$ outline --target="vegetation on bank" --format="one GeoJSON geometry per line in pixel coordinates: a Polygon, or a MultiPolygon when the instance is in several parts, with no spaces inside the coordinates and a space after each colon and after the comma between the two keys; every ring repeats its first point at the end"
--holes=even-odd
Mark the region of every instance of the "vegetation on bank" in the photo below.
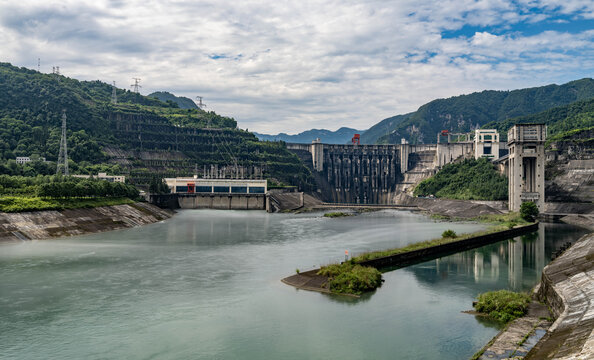
{"type": "Polygon", "coordinates": [[[0,199],[0,212],[12,213],[19,212],[54,210],[89,208],[118,205],[131,204],[136,202],[126,197],[104,198],[82,198],[56,199],[36,197],[12,196],[2,196],[0,199]]]}
{"type": "Polygon", "coordinates": [[[31,177],[0,175],[0,212],[13,212],[68,209],[115,205],[133,203],[133,199],[138,198],[139,192],[134,186],[117,182],[112,182],[90,178],[86,179],[60,175],[31,177]]]}
{"type": "Polygon", "coordinates": [[[317,274],[329,277],[328,286],[329,290],[334,293],[360,295],[365,292],[371,291],[381,286],[383,282],[381,272],[372,267],[367,267],[356,264],[352,261],[348,261],[341,264],[332,264],[321,268],[317,274]]]}
{"type": "Polygon", "coordinates": [[[346,217],[354,215],[350,213],[340,212],[328,212],[330,213],[326,213],[323,215],[324,217],[333,218],[346,217]]]}
{"type": "Polygon", "coordinates": [[[493,291],[480,294],[475,306],[476,311],[483,313],[496,320],[501,322],[506,323],[525,315],[531,300],[529,295],[525,293],[518,293],[506,290],[500,290],[498,291],[493,291]]]}
{"type": "Polygon", "coordinates": [[[521,226],[531,224],[525,220],[517,213],[512,212],[507,214],[482,216],[474,219],[474,220],[491,224],[486,230],[470,233],[457,235],[453,230],[445,230],[441,238],[434,239],[415,243],[399,248],[363,253],[352,258],[357,263],[383,257],[395,255],[403,253],[427,248],[448,243],[455,242],[478,236],[486,235],[497,232],[510,229],[516,226],[521,226]]]}
{"type": "Polygon", "coordinates": [[[499,173],[491,162],[485,158],[477,159],[467,159],[459,163],[451,163],[444,166],[436,175],[424,180],[414,189],[414,196],[426,196],[433,195],[439,198],[444,198],[466,200],[505,200],[508,196],[508,182],[507,178],[499,173]]]}

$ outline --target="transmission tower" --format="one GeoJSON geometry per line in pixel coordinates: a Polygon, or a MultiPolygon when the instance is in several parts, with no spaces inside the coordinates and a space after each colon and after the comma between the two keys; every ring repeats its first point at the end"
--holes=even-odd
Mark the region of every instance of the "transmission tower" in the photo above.
{"type": "Polygon", "coordinates": [[[196,96],[196,98],[198,101],[197,106],[201,109],[207,106],[206,105],[203,101],[202,102],[203,98],[202,96],[196,96]]]}
{"type": "MultiPolygon", "coordinates": [[[[203,103],[203,97],[201,96],[196,96],[196,98],[198,101],[196,105],[202,110],[203,110],[203,108],[207,107],[205,103],[203,103]]],[[[209,116],[207,119],[207,128],[210,128],[211,126],[211,120],[209,116]]]]}
{"type": "Polygon", "coordinates": [[[53,67],[52,68],[52,73],[56,75],[60,75],[60,68],[59,66],[55,66],[53,67]]]}
{"type": "Polygon", "coordinates": [[[130,85],[133,87],[133,92],[138,93],[139,93],[139,88],[143,87],[141,86],[140,85],[140,78],[133,78],[134,82],[135,83],[130,85]]]}
{"type": "Polygon", "coordinates": [[[40,58],[38,58],[38,72],[40,72],[40,58]]]}
{"type": "Polygon", "coordinates": [[[69,175],[68,164],[67,148],[66,129],[66,112],[67,111],[63,110],[62,119],[62,132],[60,144],[59,154],[56,174],[59,174],[61,171],[61,164],[62,166],[64,175],[67,176],[69,175]]]}
{"type": "Polygon", "coordinates": [[[117,82],[113,81],[113,87],[111,99],[111,103],[113,104],[117,104],[117,98],[116,87],[116,83],[117,82]]]}

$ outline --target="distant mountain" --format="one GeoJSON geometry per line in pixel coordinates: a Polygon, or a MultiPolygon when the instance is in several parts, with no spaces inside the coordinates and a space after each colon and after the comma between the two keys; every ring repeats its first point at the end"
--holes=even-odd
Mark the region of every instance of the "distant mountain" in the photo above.
{"type": "Polygon", "coordinates": [[[328,144],[344,144],[350,142],[355,133],[361,134],[365,131],[346,127],[343,127],[335,131],[333,131],[322,129],[314,129],[305,131],[295,135],[289,135],[285,133],[281,133],[276,135],[271,135],[255,133],[259,140],[266,141],[282,141],[294,143],[305,143],[309,144],[318,137],[322,142],[328,144]]]}
{"type": "Polygon", "coordinates": [[[567,105],[576,101],[588,99],[594,97],[594,79],[586,78],[561,85],[552,85],[509,91],[485,91],[443,99],[434,100],[420,107],[416,112],[392,117],[383,120],[366,131],[362,136],[362,143],[370,144],[377,143],[400,143],[402,137],[411,143],[436,143],[436,134],[442,130],[448,130],[452,132],[469,132],[491,122],[497,122],[512,118],[534,114],[559,106],[567,105]]]}
{"type": "Polygon", "coordinates": [[[189,98],[185,97],[179,97],[175,95],[165,91],[166,92],[153,92],[147,96],[158,99],[164,102],[171,101],[175,103],[182,109],[197,109],[198,107],[194,102],[194,101],[189,98]]]}

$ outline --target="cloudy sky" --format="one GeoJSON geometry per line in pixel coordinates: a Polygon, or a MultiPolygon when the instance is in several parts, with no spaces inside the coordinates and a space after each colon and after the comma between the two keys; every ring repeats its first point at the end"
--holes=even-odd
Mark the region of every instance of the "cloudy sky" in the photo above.
{"type": "Polygon", "coordinates": [[[403,0],[387,1],[314,0],[208,1],[186,0],[84,0],[56,1],[0,0],[0,61],[35,69],[41,57],[41,72],[49,72],[57,64],[64,75],[84,80],[116,81],[118,87],[130,89],[133,77],[141,78],[142,94],[162,90],[189,97],[203,96],[209,110],[235,118],[241,128],[268,133],[294,133],[313,128],[335,129],[344,126],[366,129],[386,117],[413,111],[430,100],[489,89],[505,90],[565,82],[594,75],[594,0],[403,0]]]}

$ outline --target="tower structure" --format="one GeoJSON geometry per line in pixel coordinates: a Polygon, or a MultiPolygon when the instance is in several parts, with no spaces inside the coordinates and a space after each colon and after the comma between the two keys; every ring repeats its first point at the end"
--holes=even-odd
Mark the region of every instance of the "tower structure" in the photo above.
{"type": "Polygon", "coordinates": [[[547,129],[545,124],[515,124],[508,132],[509,164],[509,184],[508,190],[509,202],[508,206],[510,211],[519,211],[522,202],[533,201],[538,207],[540,212],[545,211],[545,149],[546,131],[547,129]]]}
{"type": "Polygon", "coordinates": [[[56,173],[59,174],[63,168],[63,173],[66,177],[69,175],[68,162],[67,150],[66,127],[66,119],[67,119],[65,110],[63,110],[62,119],[62,133],[61,137],[59,153],[56,173]]]}
{"type": "Polygon", "coordinates": [[[133,88],[133,92],[138,93],[139,93],[139,88],[141,88],[140,81],[142,79],[138,78],[133,78],[134,82],[135,83],[131,85],[133,88]]]}
{"type": "Polygon", "coordinates": [[[117,98],[116,87],[116,83],[117,82],[113,81],[113,86],[111,99],[111,103],[113,104],[117,104],[117,98]]]}

